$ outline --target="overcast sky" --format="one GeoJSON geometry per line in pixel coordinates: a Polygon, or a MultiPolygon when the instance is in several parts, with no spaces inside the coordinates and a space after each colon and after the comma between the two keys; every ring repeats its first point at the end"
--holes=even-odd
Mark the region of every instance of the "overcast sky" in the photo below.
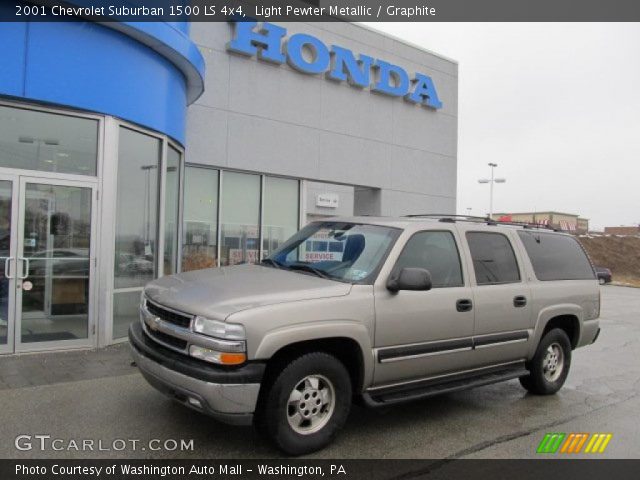
{"type": "Polygon", "coordinates": [[[607,225],[640,224],[640,24],[486,23],[378,23],[370,26],[459,61],[458,213],[466,214],[470,206],[474,215],[483,215],[489,210],[489,186],[478,184],[477,180],[489,176],[488,161],[497,163],[496,175],[507,179],[507,183],[496,185],[494,193],[494,211],[536,211],[550,210],[579,214],[591,220],[591,228],[601,228],[607,225]]]}

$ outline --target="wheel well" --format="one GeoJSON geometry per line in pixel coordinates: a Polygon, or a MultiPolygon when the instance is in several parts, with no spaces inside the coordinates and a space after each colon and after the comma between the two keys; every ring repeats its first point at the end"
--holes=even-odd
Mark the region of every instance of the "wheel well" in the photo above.
{"type": "Polygon", "coordinates": [[[339,359],[344,365],[350,376],[354,393],[359,392],[362,386],[364,374],[364,364],[362,351],[359,345],[355,340],[345,337],[331,337],[298,342],[283,347],[274,354],[268,362],[264,378],[265,382],[271,382],[287,364],[292,359],[311,352],[324,352],[332,355],[339,359]]]}
{"type": "Polygon", "coordinates": [[[542,335],[543,336],[549,331],[555,328],[559,328],[565,331],[569,338],[571,343],[572,349],[576,349],[580,334],[580,330],[579,321],[577,317],[573,315],[562,315],[550,319],[546,325],[542,335]]]}

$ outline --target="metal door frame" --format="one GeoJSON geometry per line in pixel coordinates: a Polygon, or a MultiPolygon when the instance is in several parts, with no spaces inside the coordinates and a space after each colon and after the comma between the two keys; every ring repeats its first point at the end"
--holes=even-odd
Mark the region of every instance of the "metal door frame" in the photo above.
{"type": "Polygon", "coordinates": [[[0,171],[0,181],[7,181],[11,183],[11,216],[9,228],[10,230],[10,239],[9,254],[4,263],[0,262],[0,268],[4,268],[5,276],[8,280],[7,297],[8,306],[7,315],[7,344],[0,344],[0,354],[10,354],[14,353],[15,343],[15,291],[16,282],[17,254],[16,250],[17,246],[17,233],[19,193],[19,176],[12,174],[6,174],[0,171]]]}
{"type": "Polygon", "coordinates": [[[97,182],[92,179],[81,180],[44,177],[33,175],[21,175],[16,178],[17,184],[17,204],[18,210],[15,225],[12,218],[12,227],[15,226],[16,235],[12,235],[12,243],[15,247],[13,251],[15,254],[13,282],[13,350],[7,353],[18,353],[91,347],[96,345],[96,287],[97,283],[96,274],[96,263],[98,219],[97,182]],[[16,282],[24,273],[25,262],[16,260],[24,255],[24,234],[26,191],[27,184],[40,184],[44,185],[77,187],[90,189],[92,202],[91,209],[91,219],[89,257],[89,289],[87,315],[87,338],[71,340],[61,340],[27,343],[21,343],[20,338],[22,319],[22,299],[21,290],[16,282]]]}

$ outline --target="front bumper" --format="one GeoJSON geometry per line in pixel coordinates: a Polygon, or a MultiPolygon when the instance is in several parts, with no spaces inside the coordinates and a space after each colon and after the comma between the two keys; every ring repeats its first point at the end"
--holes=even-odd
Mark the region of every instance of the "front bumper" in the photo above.
{"type": "Polygon", "coordinates": [[[265,367],[265,363],[250,363],[243,366],[231,369],[216,367],[172,351],[156,343],[145,335],[140,324],[136,322],[129,328],[129,338],[132,356],[145,379],[155,388],[190,408],[200,411],[226,423],[238,425],[251,425],[253,416],[265,367]]]}

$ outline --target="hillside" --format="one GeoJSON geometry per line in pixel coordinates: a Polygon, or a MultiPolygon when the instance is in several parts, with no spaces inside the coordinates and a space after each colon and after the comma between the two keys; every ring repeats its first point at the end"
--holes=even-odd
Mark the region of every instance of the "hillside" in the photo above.
{"type": "Polygon", "coordinates": [[[585,248],[595,265],[609,268],[612,272],[614,282],[619,283],[631,284],[640,287],[640,237],[636,236],[622,236],[606,235],[593,236],[580,236],[578,238],[585,248]]]}

